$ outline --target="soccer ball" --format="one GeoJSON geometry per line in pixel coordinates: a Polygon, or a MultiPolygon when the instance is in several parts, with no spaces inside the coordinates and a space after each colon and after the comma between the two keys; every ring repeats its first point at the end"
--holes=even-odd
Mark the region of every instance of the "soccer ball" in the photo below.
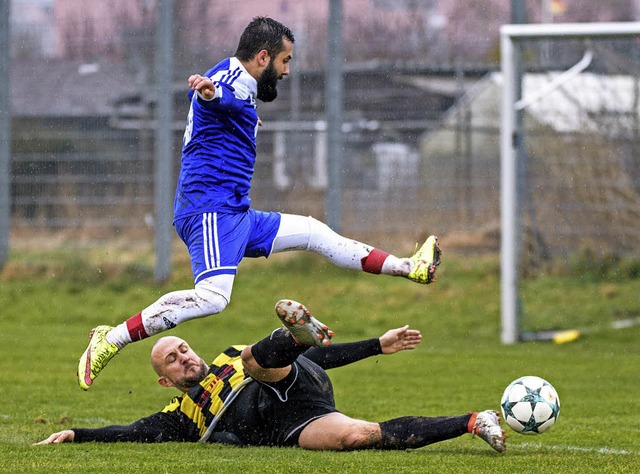
{"type": "Polygon", "coordinates": [[[524,376],[515,380],[505,389],[501,401],[501,409],[503,418],[509,427],[520,434],[540,434],[551,428],[555,423],[559,415],[560,401],[557,392],[549,382],[537,376],[524,376]]]}

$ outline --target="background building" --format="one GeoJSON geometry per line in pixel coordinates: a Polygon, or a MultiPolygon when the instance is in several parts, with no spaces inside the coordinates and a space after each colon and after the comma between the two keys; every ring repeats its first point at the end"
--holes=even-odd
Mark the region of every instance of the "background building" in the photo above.
{"type": "MultiPolygon", "coordinates": [[[[383,245],[393,242],[411,245],[415,238],[415,215],[425,215],[424,233],[448,234],[448,241],[478,248],[497,249],[499,84],[494,74],[498,68],[498,28],[510,19],[509,0],[480,1],[352,0],[344,3],[344,148],[344,233],[383,245]]],[[[46,241],[74,245],[113,241],[149,243],[153,241],[154,98],[154,38],[157,14],[155,1],[13,0],[12,17],[12,231],[21,245],[41,235],[55,235],[46,241]]],[[[211,0],[203,11],[201,2],[186,0],[174,2],[174,68],[171,72],[174,103],[174,169],[178,169],[182,129],[187,110],[185,79],[191,72],[201,72],[234,51],[240,30],[256,15],[271,15],[291,26],[297,39],[292,75],[282,84],[279,100],[259,107],[265,125],[261,130],[253,196],[261,208],[323,216],[327,174],[324,80],[326,61],[328,1],[211,0]]],[[[529,21],[624,21],[638,18],[639,0],[612,2],[559,1],[526,1],[529,21]]],[[[595,51],[594,73],[638,77],[638,45],[623,41],[595,51]]],[[[583,45],[557,43],[538,45],[530,50],[536,68],[567,69],[579,59],[583,45]]],[[[556,125],[540,121],[548,112],[530,115],[536,133],[549,132],[547,139],[530,141],[531,147],[562,140],[577,132],[558,130],[556,125]]],[[[632,165],[621,165],[631,181],[639,179],[632,165]]],[[[631,137],[625,157],[637,152],[637,138],[631,137]]],[[[630,107],[626,118],[637,125],[637,113],[630,107]]],[[[576,227],[568,232],[565,243],[582,230],[576,227]]]]}

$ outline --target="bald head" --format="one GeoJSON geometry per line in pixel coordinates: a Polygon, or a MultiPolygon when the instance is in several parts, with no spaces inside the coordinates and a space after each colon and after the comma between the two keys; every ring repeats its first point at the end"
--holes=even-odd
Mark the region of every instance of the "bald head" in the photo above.
{"type": "Polygon", "coordinates": [[[208,366],[190,347],[186,341],[178,337],[172,336],[166,336],[158,339],[151,350],[151,364],[157,375],[159,384],[166,387],[175,387],[184,392],[196,385],[205,378],[208,372],[208,366]]]}
{"type": "Polygon", "coordinates": [[[187,342],[180,338],[173,336],[164,336],[157,340],[152,348],[151,352],[150,361],[153,368],[157,375],[163,375],[162,369],[165,356],[173,347],[177,347],[181,344],[187,342]]]}

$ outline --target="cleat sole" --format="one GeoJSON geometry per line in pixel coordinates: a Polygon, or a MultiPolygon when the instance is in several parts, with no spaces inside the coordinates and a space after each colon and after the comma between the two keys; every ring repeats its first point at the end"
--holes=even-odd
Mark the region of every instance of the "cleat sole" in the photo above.
{"type": "Polygon", "coordinates": [[[280,300],[275,307],[276,312],[285,328],[289,331],[295,340],[302,345],[325,347],[331,344],[331,340],[335,333],[329,329],[327,325],[322,323],[312,316],[311,312],[303,305],[289,300],[280,300]]]}

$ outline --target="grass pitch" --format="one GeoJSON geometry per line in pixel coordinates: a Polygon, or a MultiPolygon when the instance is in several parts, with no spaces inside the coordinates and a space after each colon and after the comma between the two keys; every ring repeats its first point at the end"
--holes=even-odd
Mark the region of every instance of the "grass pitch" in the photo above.
{"type": "Polygon", "coordinates": [[[180,443],[156,445],[124,444],[70,444],[32,447],[34,443],[63,428],[125,424],[161,409],[175,392],[157,385],[147,357],[155,338],[131,345],[113,360],[88,392],[81,392],[75,381],[76,362],[86,346],[88,329],[98,324],[117,324],[168,291],[192,287],[187,263],[178,263],[172,281],[158,286],[150,280],[148,267],[123,265],[113,268],[79,255],[70,260],[59,257],[44,265],[16,255],[0,277],[1,320],[0,381],[3,402],[0,411],[0,472],[134,472],[138,473],[187,472],[265,473],[408,472],[464,473],[469,472],[555,472],[640,473],[640,326],[614,331],[608,323],[620,317],[640,314],[640,279],[627,277],[602,281],[591,278],[547,276],[524,282],[523,295],[527,311],[541,315],[545,325],[601,327],[568,345],[536,342],[503,347],[499,342],[499,294],[498,265],[496,259],[465,259],[448,252],[437,285],[421,286],[404,280],[342,271],[309,254],[275,256],[267,261],[245,261],[240,267],[231,304],[222,314],[185,323],[171,332],[186,339],[208,361],[231,343],[252,343],[278,325],[272,306],[280,297],[302,300],[318,318],[336,331],[335,342],[380,336],[386,329],[407,323],[423,332],[424,342],[416,351],[374,358],[331,371],[338,408],[350,416],[380,421],[403,415],[447,415],[498,407],[502,391],[513,379],[526,374],[538,375],[553,383],[562,401],[558,424],[541,436],[525,436],[510,432],[507,454],[494,453],[483,441],[466,436],[413,451],[312,452],[294,448],[241,448],[180,443]]]}

